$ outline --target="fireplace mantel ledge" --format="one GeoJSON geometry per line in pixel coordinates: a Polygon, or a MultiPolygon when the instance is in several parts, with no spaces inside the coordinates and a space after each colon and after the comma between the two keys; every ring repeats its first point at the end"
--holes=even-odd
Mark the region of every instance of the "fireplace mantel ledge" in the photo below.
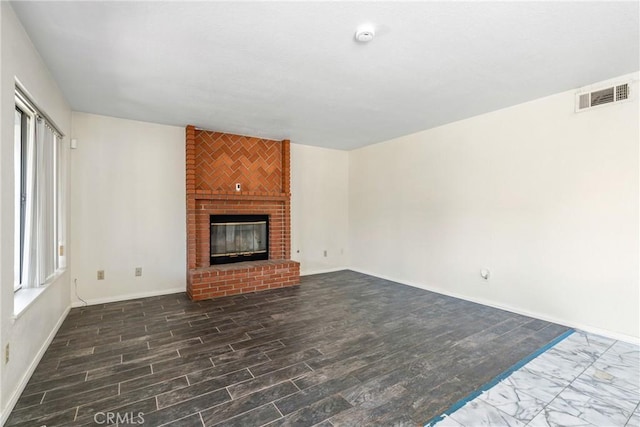
{"type": "Polygon", "coordinates": [[[240,270],[248,272],[249,271],[257,271],[266,266],[278,266],[291,264],[292,265],[299,264],[297,261],[284,259],[278,259],[276,260],[270,260],[248,261],[235,263],[214,265],[205,267],[201,267],[189,269],[190,272],[199,272],[231,271],[236,271],[240,270]]]}
{"type": "Polygon", "coordinates": [[[245,200],[249,199],[256,200],[272,200],[285,201],[289,199],[290,194],[286,193],[249,191],[233,192],[211,191],[198,190],[194,193],[188,193],[188,197],[193,197],[197,200],[234,200],[232,199],[245,200]]]}

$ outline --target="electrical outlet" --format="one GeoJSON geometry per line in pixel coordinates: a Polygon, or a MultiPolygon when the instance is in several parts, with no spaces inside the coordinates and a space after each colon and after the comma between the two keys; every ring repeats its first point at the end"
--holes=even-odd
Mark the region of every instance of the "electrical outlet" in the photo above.
{"type": "Polygon", "coordinates": [[[327,257],[327,250],[324,250],[324,257],[327,257]]]}
{"type": "Polygon", "coordinates": [[[135,276],[138,277],[142,276],[142,267],[139,267],[135,268],[135,276]]]}
{"type": "Polygon", "coordinates": [[[105,274],[104,270],[98,270],[97,273],[97,280],[104,280],[105,278],[105,274]]]}
{"type": "Polygon", "coordinates": [[[10,345],[11,344],[7,343],[5,349],[5,363],[6,365],[9,361],[10,357],[10,345]]]}

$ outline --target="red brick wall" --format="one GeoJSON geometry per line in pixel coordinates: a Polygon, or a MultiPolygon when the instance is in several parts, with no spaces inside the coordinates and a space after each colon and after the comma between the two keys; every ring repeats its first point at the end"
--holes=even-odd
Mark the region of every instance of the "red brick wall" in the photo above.
{"type": "Polygon", "coordinates": [[[225,196],[219,199],[197,199],[195,220],[196,224],[196,268],[208,267],[210,263],[210,215],[236,214],[251,215],[269,215],[269,259],[276,260],[285,260],[289,258],[288,248],[290,239],[289,231],[285,229],[285,201],[277,198],[262,197],[264,200],[252,200],[234,199],[230,196],[225,196]]]}
{"type": "Polygon", "coordinates": [[[195,269],[189,271],[189,281],[188,294],[191,299],[198,300],[271,289],[294,285],[299,283],[299,263],[292,261],[256,261],[243,263],[241,268],[225,268],[233,264],[213,266],[205,269],[195,269]]]}
{"type": "Polygon", "coordinates": [[[283,159],[282,142],[209,131],[195,131],[195,189],[205,191],[235,191],[235,184],[240,183],[244,192],[254,192],[283,193],[283,159]]]}
{"type": "Polygon", "coordinates": [[[258,290],[295,284],[299,282],[299,264],[290,260],[290,141],[275,141],[201,130],[187,125],[186,134],[187,247],[187,291],[192,299],[203,299],[258,290]],[[269,214],[269,262],[241,263],[210,267],[209,217],[213,214],[269,214]],[[235,191],[235,183],[241,183],[242,191],[235,191]]]}

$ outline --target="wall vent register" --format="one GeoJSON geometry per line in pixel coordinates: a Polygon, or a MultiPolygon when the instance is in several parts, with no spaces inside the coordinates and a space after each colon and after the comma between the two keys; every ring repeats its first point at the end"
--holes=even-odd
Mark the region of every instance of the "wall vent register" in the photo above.
{"type": "Polygon", "coordinates": [[[628,83],[621,84],[586,92],[584,91],[579,92],[576,96],[576,112],[583,111],[594,107],[618,102],[625,101],[630,99],[630,84],[628,83]]]}

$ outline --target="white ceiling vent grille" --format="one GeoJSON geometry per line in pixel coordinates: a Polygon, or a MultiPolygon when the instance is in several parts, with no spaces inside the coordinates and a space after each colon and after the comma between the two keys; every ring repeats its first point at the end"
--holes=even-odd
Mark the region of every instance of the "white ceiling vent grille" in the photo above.
{"type": "Polygon", "coordinates": [[[628,98],[629,90],[629,86],[628,84],[624,84],[622,85],[616,86],[616,101],[629,99],[628,98]]]}
{"type": "Polygon", "coordinates": [[[630,99],[630,83],[625,83],[587,92],[583,91],[579,92],[576,96],[576,112],[583,111],[595,107],[618,102],[630,99]]]}

